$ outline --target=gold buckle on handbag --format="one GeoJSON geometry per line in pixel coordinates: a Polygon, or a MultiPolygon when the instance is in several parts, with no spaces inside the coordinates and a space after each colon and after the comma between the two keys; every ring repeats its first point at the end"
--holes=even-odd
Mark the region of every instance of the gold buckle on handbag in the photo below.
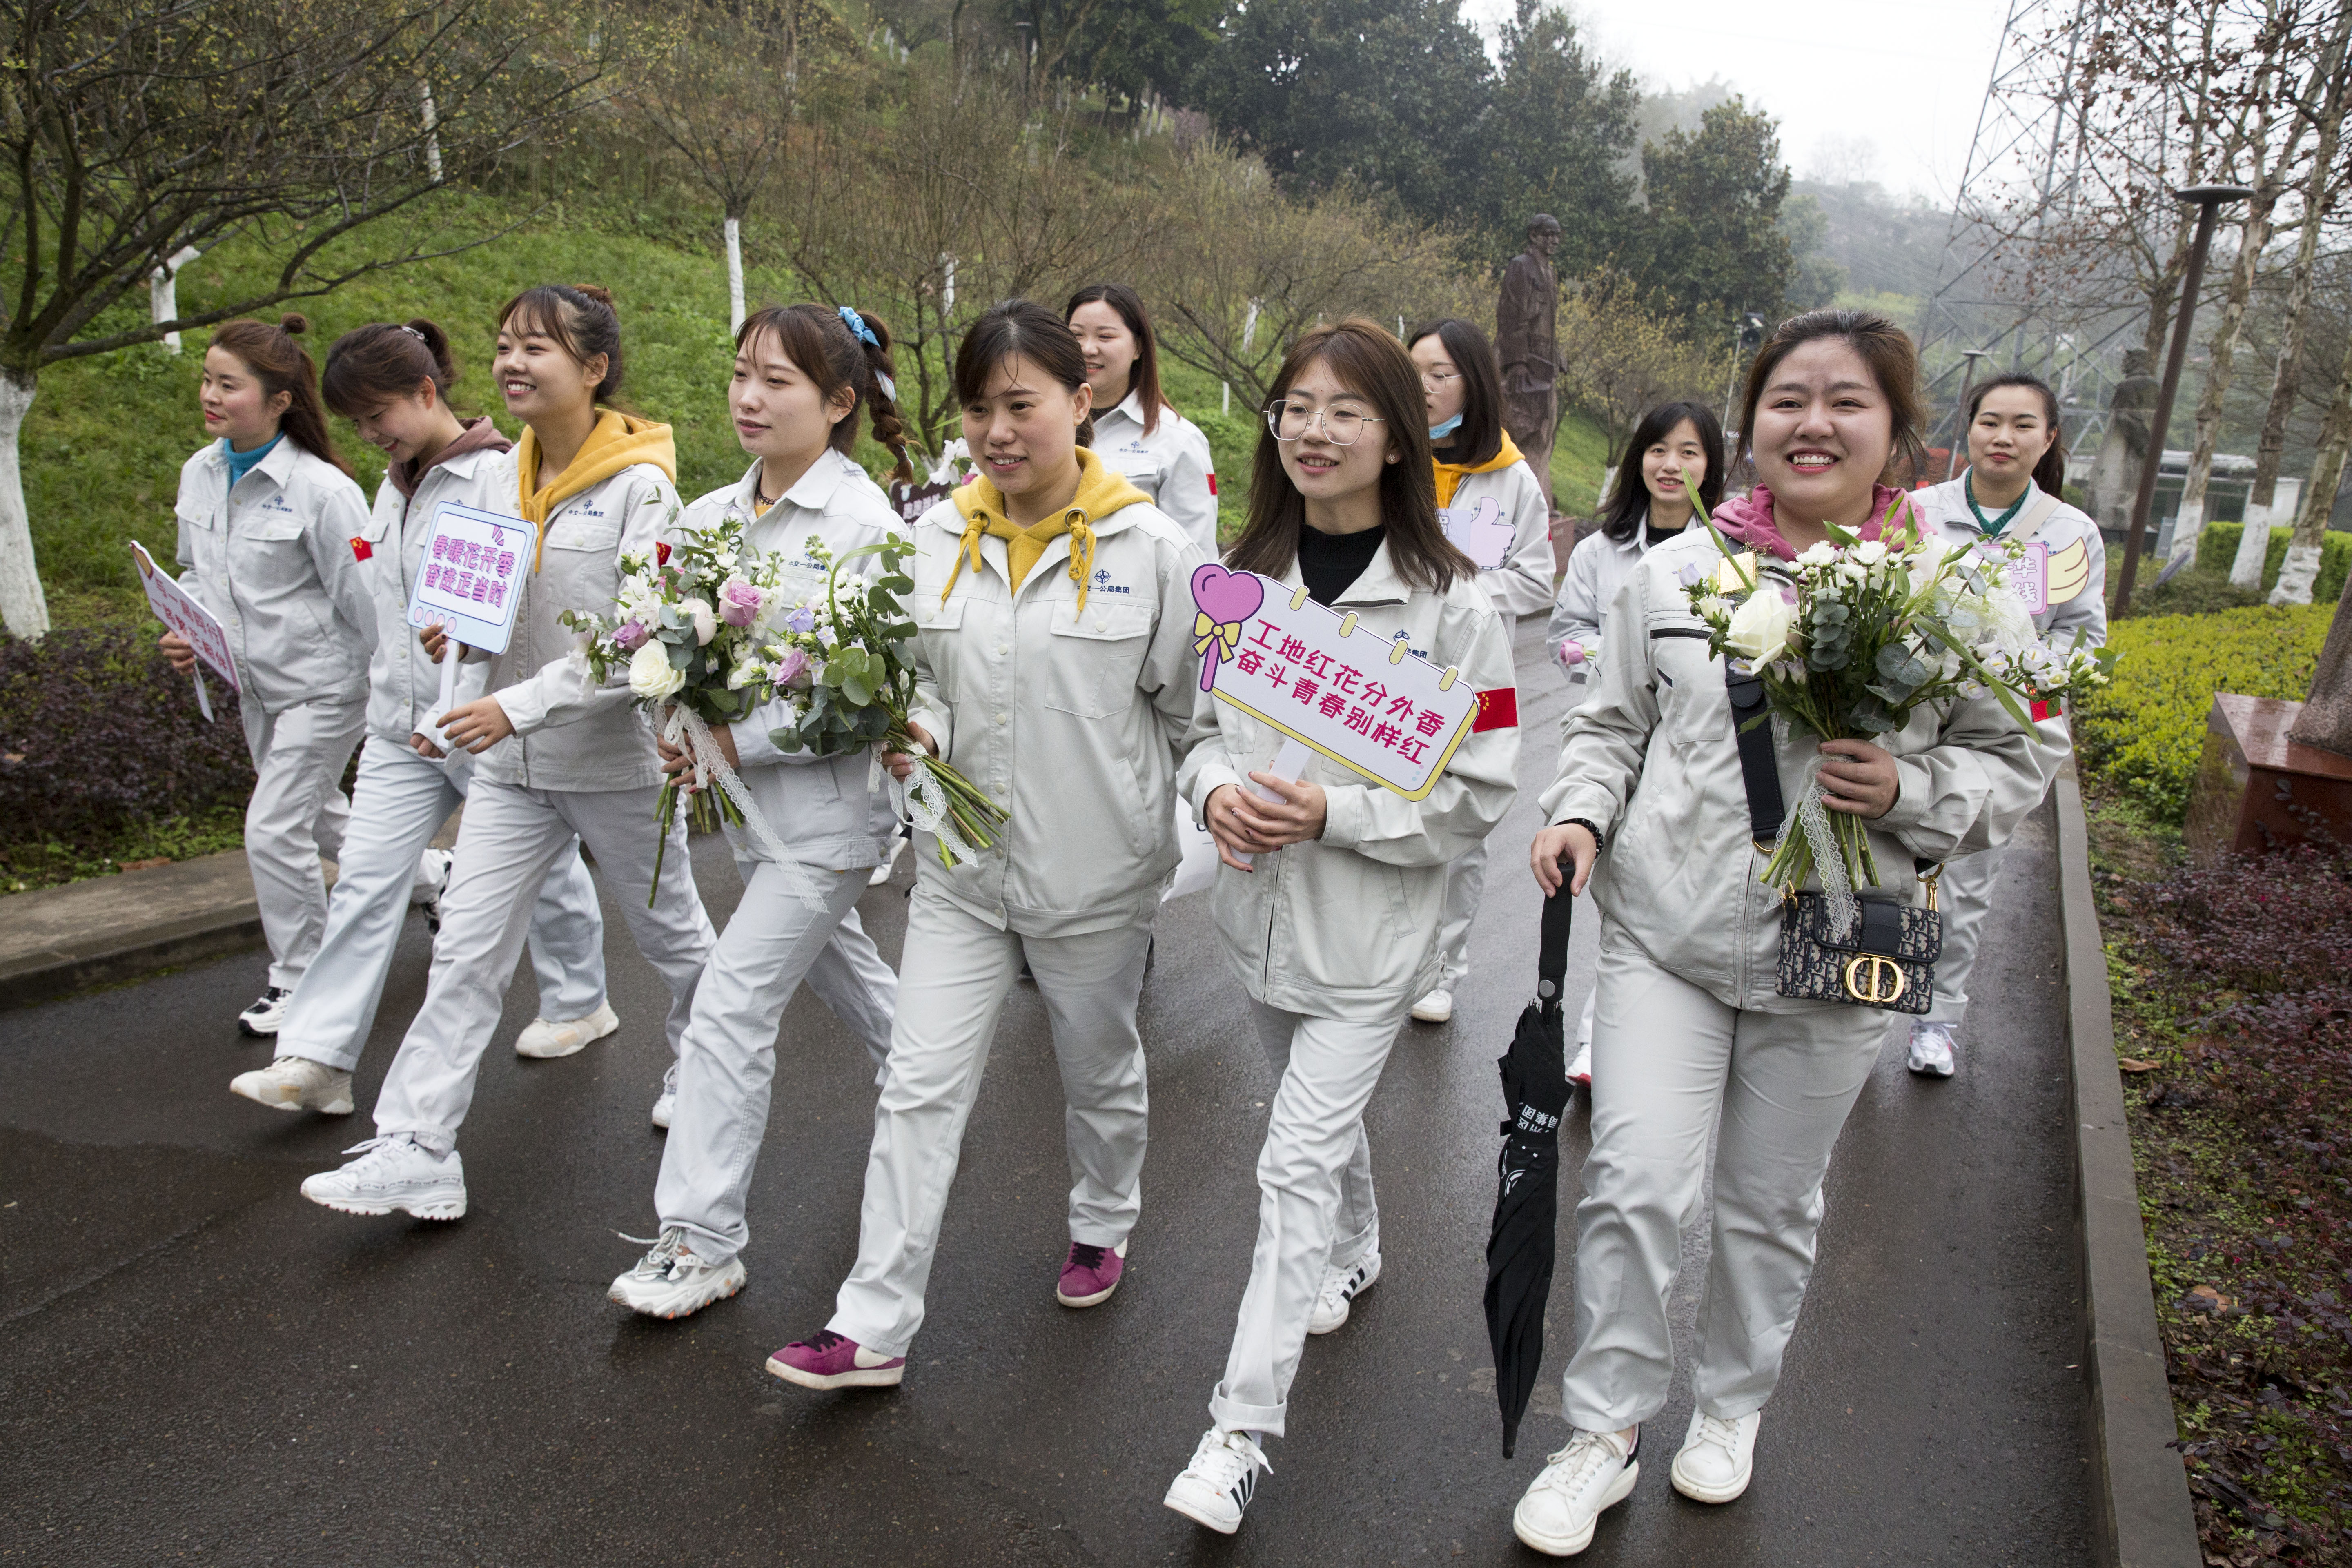
{"type": "Polygon", "coordinates": [[[1843,984],[1849,996],[1858,1003],[1881,1006],[1892,1005],[1907,990],[1907,977],[1899,963],[1878,954],[1862,953],[1848,961],[1843,971],[1843,984]]]}
{"type": "Polygon", "coordinates": [[[1937,886],[1945,863],[1939,860],[1927,871],[1919,875],[1917,879],[1926,888],[1926,910],[1932,912],[1937,911],[1937,886]]]}

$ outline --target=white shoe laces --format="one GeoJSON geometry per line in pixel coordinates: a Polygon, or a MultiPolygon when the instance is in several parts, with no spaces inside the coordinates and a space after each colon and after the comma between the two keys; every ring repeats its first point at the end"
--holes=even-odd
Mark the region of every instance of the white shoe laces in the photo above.
{"type": "Polygon", "coordinates": [[[1556,1490],[1572,1498],[1581,1493],[1591,1480],[1612,1468],[1622,1468],[1624,1458],[1617,1454],[1601,1433],[1578,1431],[1563,1448],[1549,1456],[1546,1468],[1529,1489],[1544,1488],[1556,1490]]]}
{"type": "Polygon", "coordinates": [[[1218,1432],[1213,1430],[1203,1438],[1189,1468],[1203,1476],[1213,1490],[1223,1492],[1257,1467],[1271,1474],[1272,1468],[1259,1445],[1244,1431],[1218,1432]]]}
{"type": "Polygon", "coordinates": [[[1720,1447],[1728,1458],[1736,1458],[1738,1440],[1738,1423],[1735,1420],[1727,1420],[1701,1411],[1698,1415],[1698,1426],[1692,1440],[1695,1445],[1708,1445],[1720,1447]]]}

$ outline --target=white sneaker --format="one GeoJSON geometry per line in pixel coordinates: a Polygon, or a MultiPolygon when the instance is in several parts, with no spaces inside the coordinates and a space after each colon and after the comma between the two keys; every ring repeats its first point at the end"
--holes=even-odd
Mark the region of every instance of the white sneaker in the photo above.
{"type": "Polygon", "coordinates": [[[1913,1074],[1949,1078],[1956,1072],[1955,1043],[1950,1028],[1943,1024],[1920,1021],[1912,1024],[1909,1030],[1907,1068],[1913,1074]]]}
{"type": "Polygon", "coordinates": [[[562,1058],[574,1054],[594,1041],[613,1034],[618,1027],[618,1018],[607,1002],[600,1004],[595,1011],[583,1018],[565,1021],[535,1020],[518,1036],[515,1046],[518,1056],[540,1059],[562,1058]]]}
{"type": "Polygon", "coordinates": [[[1444,1024],[1453,1016],[1454,1005],[1452,993],[1447,988],[1441,987],[1433,990],[1419,999],[1411,1009],[1411,1017],[1417,1021],[1432,1024],[1444,1024]]]}
{"type": "Polygon", "coordinates": [[[1686,1437],[1669,1471],[1674,1489],[1685,1497],[1703,1503],[1718,1504],[1732,1501],[1743,1494],[1751,1480],[1753,1447],[1760,1421],[1760,1411],[1728,1421],[1696,1410],[1686,1437]]]}
{"type": "Polygon", "coordinates": [[[1518,1541],[1542,1553],[1561,1557],[1579,1554],[1591,1543],[1600,1513],[1631,1495],[1640,1472],[1631,1444],[1615,1433],[1578,1430],[1564,1447],[1551,1456],[1515,1508],[1512,1523],[1518,1541]]]}
{"type": "Polygon", "coordinates": [[[707,1263],[692,1251],[683,1228],[674,1226],[665,1231],[643,1259],[614,1280],[608,1293],[612,1300],[643,1314],[670,1320],[684,1317],[738,1292],[746,1282],[746,1270],[739,1257],[719,1266],[707,1263]]]}
{"type": "Polygon", "coordinates": [[[890,840],[883,860],[875,867],[869,878],[869,887],[882,887],[888,883],[898,859],[905,848],[908,838],[895,835],[890,840]]]}
{"type": "Polygon", "coordinates": [[[232,1079],[231,1093],[286,1112],[308,1108],[332,1116],[352,1113],[352,1074],[306,1058],[286,1055],[276,1059],[268,1068],[248,1071],[232,1079]]]}
{"type": "Polygon", "coordinates": [[[677,1093],[677,1062],[674,1059],[666,1073],[662,1088],[650,1111],[650,1121],[654,1128],[667,1131],[671,1126],[675,1112],[677,1093]]]}
{"type": "Polygon", "coordinates": [[[455,1220],[466,1214],[467,1199],[461,1158],[455,1150],[437,1156],[404,1133],[373,1139],[344,1152],[361,1156],[335,1171],[313,1175],[301,1184],[302,1195],[323,1205],[348,1214],[378,1215],[397,1210],[421,1219],[455,1220]]]}
{"type": "Polygon", "coordinates": [[[236,1021],[241,1035],[257,1037],[272,1037],[279,1031],[292,992],[289,989],[272,986],[267,988],[262,995],[240,1013],[236,1021]]]}
{"type": "Polygon", "coordinates": [[[1349,1319],[1352,1300],[1373,1285],[1381,1276],[1381,1256],[1375,1247],[1347,1270],[1327,1268],[1307,1324],[1309,1335],[1328,1334],[1340,1327],[1349,1319]]]}
{"type": "Polygon", "coordinates": [[[1591,1083],[1591,1046],[1590,1041],[1580,1042],[1567,1070],[1567,1079],[1573,1085],[1589,1089],[1591,1083]]]}
{"type": "Polygon", "coordinates": [[[411,902],[424,909],[429,933],[437,935],[441,921],[441,899],[446,889],[454,858],[454,851],[429,847],[421,852],[419,864],[412,884],[411,902]]]}
{"type": "Polygon", "coordinates": [[[1271,1474],[1271,1468],[1257,1442],[1246,1431],[1222,1432],[1213,1427],[1201,1440],[1188,1466],[1172,1482],[1163,1500],[1165,1506],[1212,1530],[1229,1535],[1234,1533],[1255,1491],[1256,1471],[1262,1468],[1271,1474]]]}

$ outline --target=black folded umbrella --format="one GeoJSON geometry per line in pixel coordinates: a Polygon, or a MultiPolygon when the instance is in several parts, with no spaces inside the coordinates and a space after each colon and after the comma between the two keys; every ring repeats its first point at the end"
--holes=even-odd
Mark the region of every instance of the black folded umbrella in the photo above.
{"type": "Polygon", "coordinates": [[[1498,1061],[1509,1118],[1499,1127],[1506,1139],[1498,1160],[1498,1190],[1488,1245],[1485,1307],[1495,1363],[1496,1393],[1504,1427],[1503,1456],[1513,1457],[1517,1434],[1541,1362],[1544,1314],[1553,1276],[1558,1202],[1559,1127],[1571,1091],[1566,1078],[1561,997],[1573,900],[1565,885],[1544,904],[1539,949],[1538,999],[1520,1014],[1510,1047],[1498,1061]]]}

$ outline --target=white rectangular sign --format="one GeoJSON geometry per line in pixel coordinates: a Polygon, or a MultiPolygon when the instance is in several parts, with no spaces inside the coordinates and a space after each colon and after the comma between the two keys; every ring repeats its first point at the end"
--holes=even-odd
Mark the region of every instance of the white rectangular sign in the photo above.
{"type": "Polygon", "coordinates": [[[1272,578],[1209,565],[1196,569],[1192,586],[1204,630],[1202,689],[1360,775],[1413,801],[1424,798],[1481,711],[1481,697],[1451,668],[1441,669],[1408,648],[1402,636],[1392,642],[1359,625],[1356,615],[1336,613],[1272,578]]]}
{"type": "Polygon", "coordinates": [[[1510,521],[1504,516],[1498,499],[1491,495],[1480,498],[1475,508],[1466,507],[1442,509],[1439,516],[1446,538],[1467,555],[1482,573],[1500,569],[1509,557],[1514,534],[1510,521]]]}
{"type": "Polygon", "coordinates": [[[144,547],[134,540],[131,545],[150,607],[157,618],[189,643],[200,660],[216,672],[234,691],[240,688],[225,628],[207,608],[183,589],[173,578],[163,572],[144,547]]]}
{"type": "Polygon", "coordinates": [[[412,586],[406,620],[417,629],[441,623],[454,641],[493,653],[504,651],[510,637],[522,585],[532,568],[536,532],[525,521],[445,500],[436,508],[422,563],[412,586]]]}

